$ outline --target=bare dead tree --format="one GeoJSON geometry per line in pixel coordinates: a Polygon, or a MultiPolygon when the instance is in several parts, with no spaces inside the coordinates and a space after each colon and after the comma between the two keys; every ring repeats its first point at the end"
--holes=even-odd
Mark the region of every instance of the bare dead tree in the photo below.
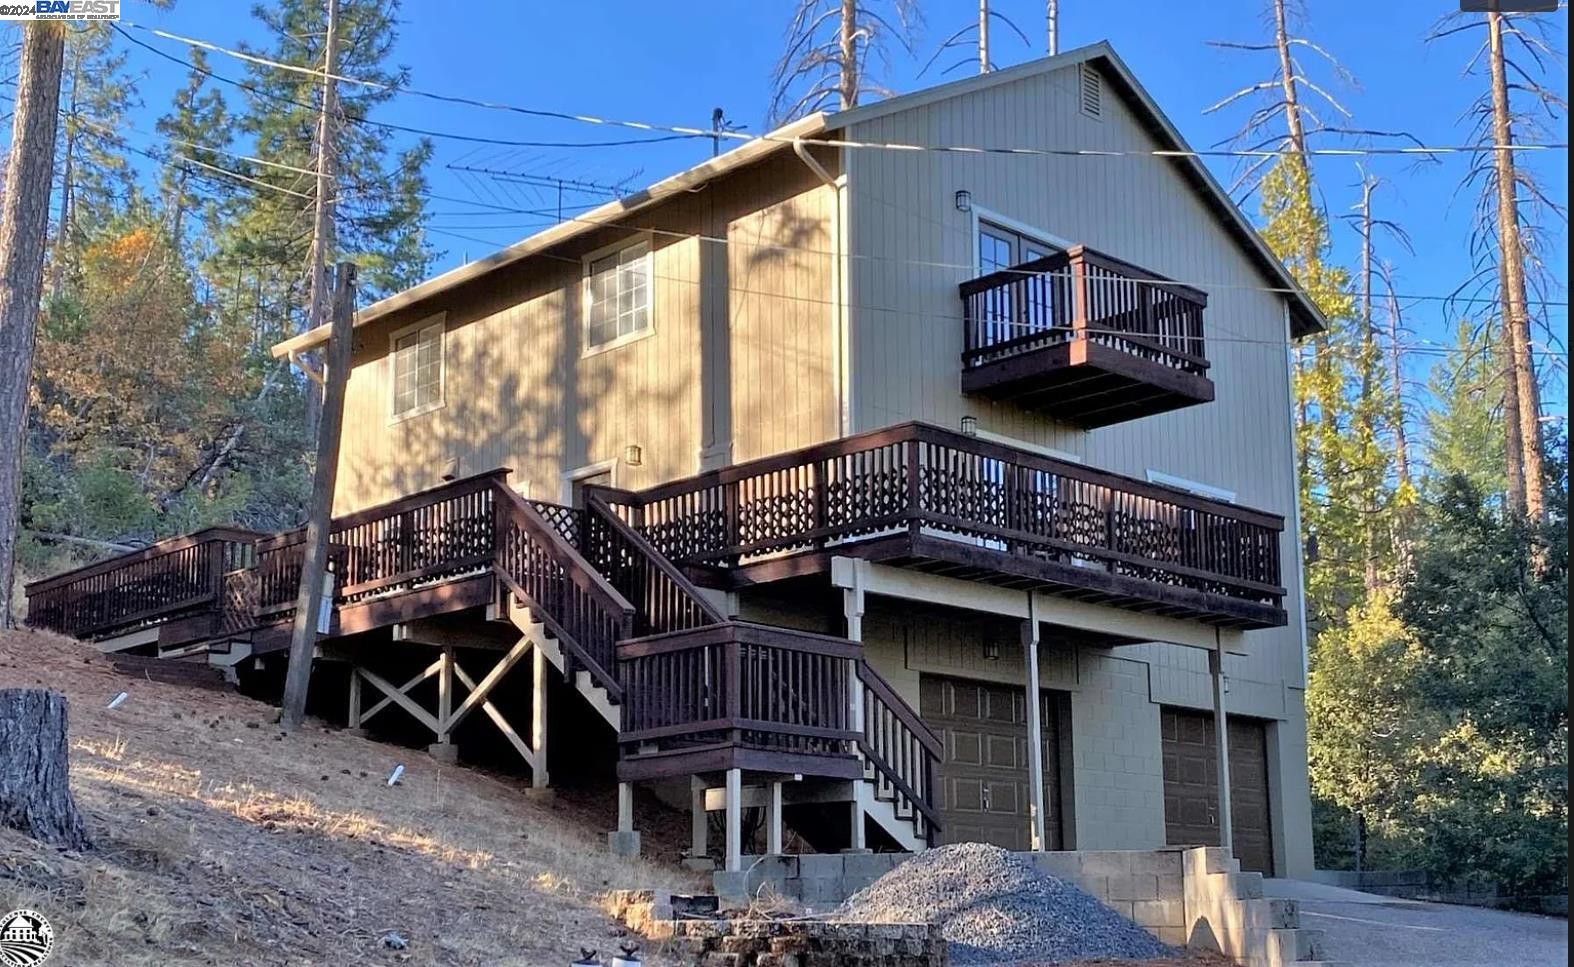
{"type": "Polygon", "coordinates": [[[1547,195],[1533,172],[1518,164],[1514,148],[1518,138],[1541,139],[1550,135],[1549,126],[1567,114],[1567,100],[1540,80],[1564,65],[1563,54],[1551,45],[1544,21],[1530,14],[1488,13],[1479,18],[1461,14],[1443,18],[1428,36],[1429,42],[1478,31],[1486,33],[1465,66],[1466,76],[1486,75],[1486,88],[1467,110],[1471,142],[1494,149],[1477,153],[1460,187],[1478,190],[1471,244],[1477,272],[1460,289],[1493,292],[1501,320],[1499,352],[1503,361],[1508,500],[1514,511],[1535,521],[1545,517],[1544,466],[1540,397],[1533,342],[1532,293],[1543,304],[1552,278],[1542,258],[1548,243],[1543,220],[1549,218],[1567,225],[1567,211],[1547,195]]]}
{"type": "Polygon", "coordinates": [[[1058,0],[1046,0],[1046,27],[1047,37],[1046,50],[1048,55],[1053,56],[1059,54],[1059,5],[1058,0]]]}
{"type": "Polygon", "coordinates": [[[870,76],[869,61],[871,54],[879,61],[889,64],[890,44],[895,43],[911,54],[919,19],[918,0],[797,0],[783,53],[772,74],[773,92],[768,115],[772,125],[826,109],[845,110],[857,105],[863,96],[888,97],[892,92],[870,76]]]}
{"type": "MultiPolygon", "coordinates": [[[[1355,465],[1370,477],[1360,488],[1363,501],[1364,580],[1369,592],[1381,584],[1381,547],[1384,530],[1381,496],[1386,461],[1377,449],[1385,428],[1402,437],[1402,411],[1396,415],[1392,404],[1384,398],[1383,360],[1374,308],[1375,286],[1380,277],[1377,243],[1378,232],[1386,234],[1392,241],[1413,252],[1409,235],[1397,222],[1374,216],[1373,197],[1384,181],[1359,165],[1361,195],[1352,212],[1344,216],[1361,240],[1357,318],[1358,333],[1354,359],[1359,380],[1358,397],[1351,411],[1357,444],[1365,451],[1355,465]]],[[[1399,347],[1394,334],[1390,348],[1397,373],[1399,347]]],[[[1394,293],[1390,286],[1387,293],[1391,301],[1394,293]]]]}
{"type": "MultiPolygon", "coordinates": [[[[979,10],[976,22],[968,24],[951,35],[942,42],[920,71],[920,77],[949,49],[976,47],[976,62],[980,73],[986,73],[998,68],[991,55],[991,22],[997,20],[1009,27],[1026,46],[1031,47],[1031,43],[1024,32],[1006,16],[991,9],[989,0],[979,0],[979,10]]],[[[975,61],[975,57],[967,56],[942,70],[941,74],[947,74],[975,61]]]]}
{"type": "MultiPolygon", "coordinates": [[[[1308,53],[1324,62],[1336,81],[1355,88],[1355,77],[1324,47],[1297,32],[1305,18],[1295,0],[1267,0],[1264,16],[1272,39],[1259,42],[1209,41],[1210,46],[1227,50],[1274,54],[1274,66],[1269,76],[1238,89],[1203,111],[1214,114],[1243,102],[1253,105],[1242,125],[1223,143],[1250,150],[1279,149],[1304,168],[1308,167],[1307,152],[1309,136],[1325,132],[1353,133],[1347,125],[1330,122],[1330,117],[1348,121],[1353,115],[1334,95],[1331,82],[1315,80],[1301,58],[1308,53]]],[[[1272,157],[1249,159],[1238,173],[1230,191],[1240,199],[1251,195],[1272,157]]]]}

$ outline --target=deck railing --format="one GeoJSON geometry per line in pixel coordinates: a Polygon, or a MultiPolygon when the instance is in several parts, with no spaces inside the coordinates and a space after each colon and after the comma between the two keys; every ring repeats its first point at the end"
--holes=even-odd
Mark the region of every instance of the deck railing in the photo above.
{"type": "Polygon", "coordinates": [[[914,422],[731,467],[623,496],[625,512],[639,517],[641,530],[656,550],[679,564],[728,569],[786,553],[821,549],[903,532],[941,537],[1006,555],[1093,567],[1113,574],[1276,606],[1282,597],[1279,550],[1282,517],[914,422]]]}
{"type": "Polygon", "coordinates": [[[1202,291],[1167,280],[1147,270],[1080,245],[1070,249],[962,283],[959,290],[964,304],[964,366],[971,367],[1054,345],[1081,340],[1113,347],[1147,360],[1198,375],[1205,374],[1209,366],[1205,354],[1203,318],[1208,296],[1202,291]]]}
{"type": "Polygon", "coordinates": [[[253,544],[262,535],[242,529],[219,527],[157,542],[146,548],[28,584],[25,589],[29,600],[29,624],[86,638],[99,637],[178,617],[216,604],[222,591],[225,572],[250,564],[253,544]]]}
{"type": "Polygon", "coordinates": [[[850,756],[859,734],[852,729],[850,681],[862,652],[859,647],[843,639],[735,621],[696,630],[675,632],[627,641],[618,647],[619,676],[624,685],[623,730],[619,739],[629,750],[652,746],[662,752],[729,744],[793,754],[850,756]]]}
{"type": "Polygon", "coordinates": [[[640,636],[695,629],[723,622],[725,618],[676,566],[655,550],[640,533],[617,515],[601,496],[591,493],[582,519],[584,540],[582,547],[592,566],[609,580],[636,608],[635,635],[640,636]]]}

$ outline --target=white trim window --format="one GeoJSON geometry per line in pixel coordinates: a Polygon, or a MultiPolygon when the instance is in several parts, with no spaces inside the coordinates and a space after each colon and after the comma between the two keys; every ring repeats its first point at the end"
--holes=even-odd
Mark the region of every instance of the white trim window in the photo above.
{"type": "Polygon", "coordinates": [[[636,242],[591,254],[584,259],[584,340],[587,353],[608,349],[647,334],[651,328],[651,245],[646,238],[636,242]]]}
{"type": "Polygon", "coordinates": [[[444,406],[445,360],[445,318],[439,315],[394,332],[390,337],[389,362],[390,418],[394,423],[444,406]]]}

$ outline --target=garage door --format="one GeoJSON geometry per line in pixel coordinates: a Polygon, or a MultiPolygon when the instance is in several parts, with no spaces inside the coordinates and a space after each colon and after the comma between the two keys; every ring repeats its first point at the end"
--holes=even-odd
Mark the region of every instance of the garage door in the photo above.
{"type": "MultiPolygon", "coordinates": [[[[921,680],[920,716],[940,735],[944,748],[936,785],[943,828],[941,836],[944,842],[986,842],[1019,851],[1030,848],[1030,808],[1025,689],[970,680],[925,676],[921,680]]],[[[1047,849],[1061,848],[1059,768],[1059,705],[1055,692],[1044,692],[1041,703],[1043,734],[1047,849]]]]}
{"type": "MultiPolygon", "coordinates": [[[[1220,842],[1217,818],[1218,785],[1214,726],[1212,714],[1166,707],[1161,714],[1166,828],[1167,842],[1172,845],[1215,845],[1220,842]]],[[[1269,810],[1266,728],[1260,720],[1228,717],[1228,734],[1234,851],[1244,869],[1272,875],[1272,846],[1269,810]]]]}

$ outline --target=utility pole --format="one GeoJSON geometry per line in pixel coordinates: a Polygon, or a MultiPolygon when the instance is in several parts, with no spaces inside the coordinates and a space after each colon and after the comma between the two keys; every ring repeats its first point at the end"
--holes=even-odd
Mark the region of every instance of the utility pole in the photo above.
{"type": "Polygon", "coordinates": [[[65,34],[64,22],[36,21],[23,25],[20,62],[16,84],[11,146],[5,169],[5,190],[0,200],[0,630],[13,625],[11,606],[23,458],[27,445],[27,406],[48,236],[49,206],[54,165],[65,34]]]}
{"type": "MultiPolygon", "coordinates": [[[[312,252],[310,271],[308,315],[306,329],[310,331],[322,325],[326,314],[329,295],[326,276],[326,263],[335,238],[334,210],[337,187],[334,144],[334,121],[337,115],[336,88],[339,0],[327,0],[327,14],[323,86],[317,137],[318,144],[312,252]]],[[[315,438],[320,432],[323,402],[309,384],[307,390],[307,427],[309,438],[315,438]]]]}
{"type": "Polygon", "coordinates": [[[352,351],[356,269],[354,263],[340,262],[334,274],[333,317],[324,382],[322,422],[317,439],[316,462],[308,523],[302,552],[303,557],[283,699],[282,726],[290,732],[303,721],[313,657],[319,630],[319,616],[324,613],[324,596],[328,543],[342,429],[342,418],[352,351]]]}

